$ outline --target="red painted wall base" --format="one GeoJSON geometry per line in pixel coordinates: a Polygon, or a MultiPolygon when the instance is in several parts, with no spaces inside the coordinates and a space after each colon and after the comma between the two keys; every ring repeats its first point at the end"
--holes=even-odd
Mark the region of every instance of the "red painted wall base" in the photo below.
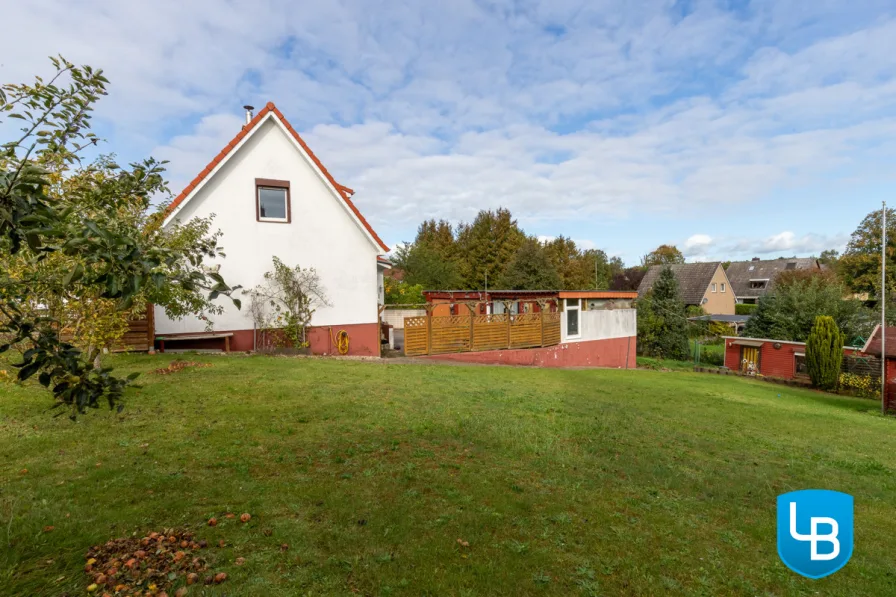
{"type": "Polygon", "coordinates": [[[592,367],[615,368],[636,368],[636,337],[629,337],[561,344],[549,347],[443,354],[421,357],[433,360],[493,364],[518,365],[544,367],[592,367]]]}
{"type": "MultiPolygon", "coordinates": [[[[340,330],[345,330],[349,336],[349,350],[348,355],[357,356],[380,356],[379,347],[380,343],[379,328],[378,323],[356,324],[312,327],[309,331],[308,338],[312,354],[320,355],[329,355],[338,354],[333,338],[340,330]]],[[[234,333],[230,340],[231,351],[252,351],[256,345],[253,341],[253,330],[214,330],[218,333],[234,333]]],[[[223,350],[224,344],[223,338],[176,342],[166,342],[166,350],[177,349],[218,349],[223,350]]],[[[190,334],[158,334],[170,338],[175,338],[180,335],[190,334]]],[[[258,345],[262,343],[261,335],[259,331],[258,345]]]]}

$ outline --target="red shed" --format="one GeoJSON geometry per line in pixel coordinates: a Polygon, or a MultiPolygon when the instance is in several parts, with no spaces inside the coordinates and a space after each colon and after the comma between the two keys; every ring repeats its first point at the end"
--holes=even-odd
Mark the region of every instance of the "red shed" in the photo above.
{"type": "MultiPolygon", "coordinates": [[[[885,338],[886,346],[886,375],[885,396],[886,410],[896,410],[896,327],[887,326],[885,338]]],[[[881,348],[880,326],[879,323],[861,351],[866,354],[880,358],[882,353],[881,348]]]]}
{"type": "MultiPolygon", "coordinates": [[[[805,363],[805,343],[770,339],[763,339],[740,337],[725,337],[725,355],[724,364],[729,369],[783,379],[803,378],[808,381],[808,374],[805,363]]],[[[863,351],[850,347],[844,347],[844,354],[857,354],[863,351]]],[[[893,353],[896,358],[896,328],[894,328],[894,342],[893,353]]],[[[894,364],[894,373],[896,373],[896,364],[894,364]]],[[[891,350],[888,345],[888,355],[891,350]]]]}

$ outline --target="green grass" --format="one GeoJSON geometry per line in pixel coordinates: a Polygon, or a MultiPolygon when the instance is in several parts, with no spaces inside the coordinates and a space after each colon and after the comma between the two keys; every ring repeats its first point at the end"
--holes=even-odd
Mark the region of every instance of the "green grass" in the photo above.
{"type": "MultiPolygon", "coordinates": [[[[637,366],[641,368],[657,370],[684,371],[692,371],[697,363],[694,362],[696,340],[692,339],[689,342],[690,358],[683,361],[642,356],[637,356],[637,366]]],[[[701,343],[700,347],[701,355],[701,360],[699,365],[703,367],[719,367],[724,365],[724,352],[725,348],[723,343],[717,344],[711,344],[701,343]]]]}
{"type": "MultiPolygon", "coordinates": [[[[38,388],[0,385],[0,593],[7,595],[85,595],[84,552],[88,546],[116,537],[167,527],[192,527],[212,543],[224,538],[228,546],[210,552],[214,568],[231,576],[222,586],[191,591],[191,595],[854,595],[896,594],[896,421],[875,415],[875,403],[737,378],[679,372],[403,365],[286,358],[193,356],[213,365],[165,376],[146,374],[121,415],[98,410],[73,422],[45,411],[51,399],[38,388]],[[782,492],[807,488],[833,488],[856,496],[856,548],[850,564],[832,577],[813,582],[791,573],[778,559],[775,543],[775,497],[782,492]],[[254,515],[248,526],[229,519],[211,529],[203,521],[229,511],[254,515]]],[[[169,362],[170,356],[114,358],[120,370],[148,372],[169,362]]]]}
{"type": "Polygon", "coordinates": [[[658,371],[694,371],[695,363],[691,361],[681,361],[669,359],[663,359],[651,357],[638,356],[636,360],[638,368],[647,369],[658,371]]]}

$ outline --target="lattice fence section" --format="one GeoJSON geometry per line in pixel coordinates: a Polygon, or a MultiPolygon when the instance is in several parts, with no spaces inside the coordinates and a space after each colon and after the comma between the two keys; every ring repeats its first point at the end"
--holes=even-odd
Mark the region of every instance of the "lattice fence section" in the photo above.
{"type": "Polygon", "coordinates": [[[404,333],[405,355],[412,356],[424,355],[428,353],[428,319],[425,315],[421,317],[408,317],[404,319],[404,333]]]}

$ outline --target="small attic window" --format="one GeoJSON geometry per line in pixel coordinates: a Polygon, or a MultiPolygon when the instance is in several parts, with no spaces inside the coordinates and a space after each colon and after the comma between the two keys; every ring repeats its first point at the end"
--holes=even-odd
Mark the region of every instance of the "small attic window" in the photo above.
{"type": "Polygon", "coordinates": [[[788,262],[785,267],[786,270],[795,270],[797,264],[794,262],[788,262]]]}
{"type": "Polygon", "coordinates": [[[290,188],[289,181],[266,179],[256,179],[256,208],[257,222],[268,222],[289,223],[291,218],[290,199],[290,188]]]}

